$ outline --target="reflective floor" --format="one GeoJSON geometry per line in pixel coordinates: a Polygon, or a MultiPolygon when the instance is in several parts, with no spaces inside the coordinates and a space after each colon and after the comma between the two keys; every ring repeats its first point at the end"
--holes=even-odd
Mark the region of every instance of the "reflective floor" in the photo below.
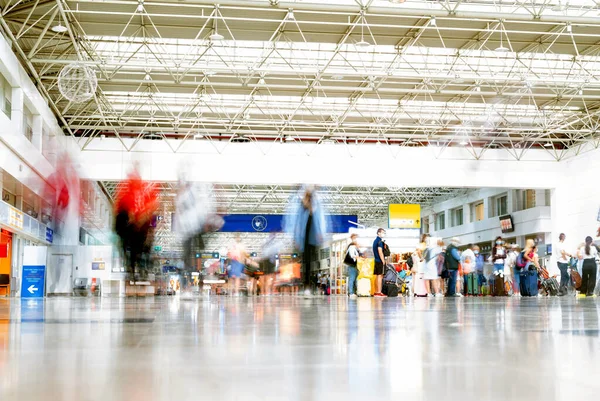
{"type": "Polygon", "coordinates": [[[599,302],[592,299],[545,298],[541,299],[494,298],[444,299],[348,299],[335,297],[311,299],[275,298],[145,299],[94,299],[0,300],[0,400],[320,400],[569,400],[594,397],[600,392],[600,360],[599,302]]]}

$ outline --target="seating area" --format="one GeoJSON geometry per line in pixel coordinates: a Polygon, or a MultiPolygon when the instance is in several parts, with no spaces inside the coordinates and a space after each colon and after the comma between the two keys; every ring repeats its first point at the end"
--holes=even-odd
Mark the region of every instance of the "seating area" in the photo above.
{"type": "Polygon", "coordinates": [[[10,276],[7,274],[0,274],[0,295],[7,297],[10,295],[10,276]]]}

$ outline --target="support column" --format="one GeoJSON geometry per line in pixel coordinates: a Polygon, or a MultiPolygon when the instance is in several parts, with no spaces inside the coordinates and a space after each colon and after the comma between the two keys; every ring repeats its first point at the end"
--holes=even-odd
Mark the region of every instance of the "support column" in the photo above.
{"type": "Polygon", "coordinates": [[[491,202],[491,198],[487,197],[486,196],[483,200],[484,206],[484,220],[490,218],[490,213],[491,211],[490,206],[491,202]]]}
{"type": "Polygon", "coordinates": [[[452,214],[450,209],[444,211],[445,215],[445,229],[447,229],[451,228],[451,224],[452,214]]]}
{"type": "Polygon", "coordinates": [[[515,190],[508,190],[507,193],[507,212],[508,214],[512,214],[516,209],[515,200],[515,190]]]}
{"type": "Polygon", "coordinates": [[[542,190],[536,190],[535,193],[535,206],[538,207],[544,206],[548,206],[546,200],[546,192],[543,188],[542,190]]]}
{"type": "Polygon", "coordinates": [[[468,203],[463,205],[463,224],[469,224],[472,222],[471,219],[471,205],[468,203]]]}

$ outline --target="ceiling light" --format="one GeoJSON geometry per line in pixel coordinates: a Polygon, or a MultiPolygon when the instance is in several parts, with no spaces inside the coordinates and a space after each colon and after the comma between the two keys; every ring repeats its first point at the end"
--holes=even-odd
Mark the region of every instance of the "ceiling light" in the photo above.
{"type": "Polygon", "coordinates": [[[68,29],[60,23],[59,24],[52,27],[51,30],[56,33],[63,33],[67,32],[68,29]]]}
{"type": "Polygon", "coordinates": [[[251,115],[250,114],[247,110],[243,115],[243,119],[246,120],[250,119],[251,115]]]}
{"type": "Polygon", "coordinates": [[[152,79],[149,73],[146,73],[144,79],[146,81],[151,81],[152,79]]]}
{"type": "Polygon", "coordinates": [[[217,72],[213,70],[207,70],[203,72],[204,76],[209,76],[207,77],[213,76],[217,74],[217,72]]]}
{"type": "Polygon", "coordinates": [[[371,46],[371,42],[370,44],[369,42],[364,40],[364,37],[363,40],[360,41],[356,43],[356,46],[359,47],[363,48],[367,48],[371,46]]]}
{"type": "Polygon", "coordinates": [[[552,11],[557,12],[561,12],[566,10],[567,8],[567,4],[562,4],[560,1],[558,4],[554,5],[551,9],[552,11]]]}
{"type": "Polygon", "coordinates": [[[481,88],[478,84],[474,89],[476,92],[481,92],[481,88]]]}
{"type": "Polygon", "coordinates": [[[144,12],[144,0],[139,0],[137,8],[137,12],[144,12]]]}
{"type": "Polygon", "coordinates": [[[510,51],[510,49],[502,45],[495,49],[495,52],[502,53],[506,53],[510,51]]]}
{"type": "Polygon", "coordinates": [[[286,21],[296,21],[293,9],[290,8],[285,18],[286,21]]]}
{"type": "Polygon", "coordinates": [[[211,100],[211,96],[210,95],[206,93],[202,93],[200,96],[200,100],[206,102],[210,101],[211,100]]]}
{"type": "Polygon", "coordinates": [[[199,139],[203,139],[204,137],[205,136],[199,133],[198,133],[194,135],[194,139],[198,140],[199,139]]]}
{"type": "Polygon", "coordinates": [[[437,25],[436,17],[434,16],[432,16],[429,21],[430,25],[436,27],[437,25]]]}
{"type": "Polygon", "coordinates": [[[396,4],[401,4],[405,2],[407,0],[389,0],[389,2],[396,4]]]}
{"type": "Polygon", "coordinates": [[[337,80],[343,80],[344,78],[344,76],[342,75],[335,75],[331,76],[332,79],[337,80]]]}
{"type": "Polygon", "coordinates": [[[213,41],[220,41],[224,39],[224,36],[215,31],[214,33],[209,36],[210,40],[213,41]]]}
{"type": "Polygon", "coordinates": [[[567,24],[566,26],[566,30],[568,33],[572,33],[572,26],[571,24],[567,24]]]}
{"type": "Polygon", "coordinates": [[[262,86],[266,85],[266,82],[264,78],[262,77],[261,77],[258,82],[258,85],[262,86]]]}
{"type": "Polygon", "coordinates": [[[286,136],[285,139],[286,142],[293,142],[294,140],[294,138],[290,136],[286,136]]]}
{"type": "Polygon", "coordinates": [[[578,95],[583,95],[583,89],[581,89],[578,91],[578,95]]]}
{"type": "Polygon", "coordinates": [[[544,147],[551,147],[553,146],[552,142],[548,142],[544,144],[544,147]]]}
{"type": "Polygon", "coordinates": [[[462,140],[459,144],[462,146],[465,146],[469,144],[470,143],[466,140],[462,140]]]}

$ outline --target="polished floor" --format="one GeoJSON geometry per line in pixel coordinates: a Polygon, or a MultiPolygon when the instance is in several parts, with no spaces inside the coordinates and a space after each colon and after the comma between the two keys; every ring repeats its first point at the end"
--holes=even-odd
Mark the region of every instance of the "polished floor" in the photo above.
{"type": "Polygon", "coordinates": [[[600,392],[600,360],[599,301],[592,299],[557,298],[379,299],[313,298],[213,298],[198,299],[172,298],[134,299],[52,299],[40,300],[0,299],[0,400],[131,400],[541,400],[594,399],[600,392]]]}

